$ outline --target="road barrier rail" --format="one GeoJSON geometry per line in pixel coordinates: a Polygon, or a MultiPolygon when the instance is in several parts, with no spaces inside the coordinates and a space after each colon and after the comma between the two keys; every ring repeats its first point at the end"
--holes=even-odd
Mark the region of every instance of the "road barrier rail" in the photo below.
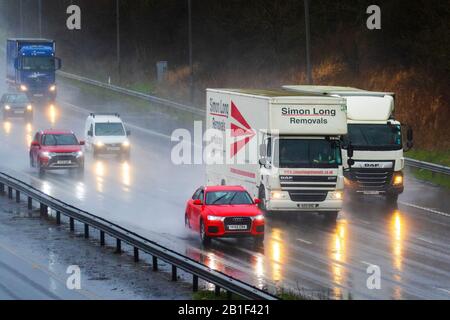
{"type": "Polygon", "coordinates": [[[89,228],[93,228],[100,231],[100,245],[105,246],[105,234],[116,239],[116,252],[122,252],[122,242],[132,246],[135,262],[139,262],[139,252],[141,251],[152,256],[152,266],[154,271],[158,271],[158,258],[172,266],[172,281],[177,281],[177,268],[193,275],[193,292],[198,291],[198,284],[199,278],[215,285],[216,294],[219,294],[221,289],[226,290],[228,297],[235,294],[246,299],[257,300],[277,300],[278,297],[257,288],[209,267],[179,253],[156,243],[120,226],[100,217],[94,215],[58,200],[15,178],[4,173],[0,173],[0,194],[7,194],[10,199],[14,199],[14,191],[17,204],[21,201],[21,195],[27,196],[28,204],[28,209],[33,209],[33,200],[39,203],[40,214],[47,217],[49,209],[56,211],[56,223],[61,225],[61,215],[65,216],[69,218],[70,231],[75,232],[75,221],[84,224],[84,237],[89,239],[89,228]]]}
{"type": "Polygon", "coordinates": [[[427,162],[413,159],[409,158],[405,158],[405,164],[411,167],[430,171],[436,173],[444,174],[446,175],[450,175],[450,167],[448,167],[441,165],[427,162]]]}

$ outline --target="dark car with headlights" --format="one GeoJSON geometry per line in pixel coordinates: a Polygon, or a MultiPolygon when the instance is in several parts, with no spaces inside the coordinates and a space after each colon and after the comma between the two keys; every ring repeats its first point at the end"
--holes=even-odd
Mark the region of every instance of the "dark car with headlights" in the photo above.
{"type": "Polygon", "coordinates": [[[0,102],[1,107],[2,105],[3,115],[3,119],[6,120],[9,118],[19,117],[28,120],[33,120],[33,106],[25,93],[6,93],[2,95],[0,102]]]}

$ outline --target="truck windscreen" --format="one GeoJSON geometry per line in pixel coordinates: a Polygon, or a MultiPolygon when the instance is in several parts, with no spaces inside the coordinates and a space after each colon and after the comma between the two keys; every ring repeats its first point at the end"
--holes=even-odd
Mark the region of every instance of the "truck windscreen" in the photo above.
{"type": "Polygon", "coordinates": [[[23,57],[22,60],[22,69],[25,70],[54,70],[55,67],[54,58],[50,57],[23,57]]]}
{"type": "Polygon", "coordinates": [[[339,142],[335,140],[315,139],[276,139],[274,142],[274,155],[273,162],[275,167],[282,168],[335,168],[342,164],[341,152],[340,149],[339,142]]]}
{"type": "Polygon", "coordinates": [[[402,142],[401,129],[400,125],[376,124],[348,124],[348,135],[344,139],[344,145],[347,145],[350,140],[355,150],[400,150],[402,147],[402,142]]]}

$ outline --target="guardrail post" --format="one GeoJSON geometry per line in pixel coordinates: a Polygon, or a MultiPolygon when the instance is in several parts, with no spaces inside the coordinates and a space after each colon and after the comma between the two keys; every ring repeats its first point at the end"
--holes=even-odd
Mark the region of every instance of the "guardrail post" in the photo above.
{"type": "Polygon", "coordinates": [[[73,233],[74,229],[74,218],[70,217],[69,219],[70,231],[72,231],[73,233]]]}
{"type": "Polygon", "coordinates": [[[84,238],[87,238],[85,239],[89,238],[89,226],[90,225],[86,224],[84,226],[84,238]]]}
{"type": "Polygon", "coordinates": [[[45,205],[41,203],[40,206],[40,215],[42,216],[46,216],[48,213],[48,207],[45,205]]]}
{"type": "Polygon", "coordinates": [[[103,246],[105,245],[105,233],[104,231],[100,231],[100,245],[103,246]]]}
{"type": "Polygon", "coordinates": [[[193,292],[197,292],[198,290],[198,277],[197,275],[193,275],[193,292]]]}
{"type": "Polygon", "coordinates": [[[172,281],[177,281],[177,267],[174,265],[172,265],[172,281]]]}
{"type": "Polygon", "coordinates": [[[16,190],[16,203],[20,203],[20,191],[18,190],[16,190]]]}
{"type": "Polygon", "coordinates": [[[32,198],[30,197],[28,197],[28,209],[31,210],[32,210],[32,198]]]}
{"type": "Polygon", "coordinates": [[[158,261],[156,256],[152,256],[152,263],[153,271],[157,271],[158,269],[158,261]]]}
{"type": "Polygon", "coordinates": [[[5,185],[2,183],[0,183],[0,193],[3,194],[5,193],[5,185]]]}
{"type": "Polygon", "coordinates": [[[121,245],[121,241],[120,239],[116,239],[116,253],[120,254],[122,252],[121,245]]]}
{"type": "Polygon", "coordinates": [[[8,187],[8,198],[11,199],[12,199],[13,195],[13,191],[12,187],[8,187]]]}
{"type": "Polygon", "coordinates": [[[220,290],[221,290],[220,286],[216,285],[215,286],[215,296],[220,296],[220,290]]]}
{"type": "Polygon", "coordinates": [[[60,211],[56,211],[56,224],[59,225],[61,224],[61,215],[60,211]]]}
{"type": "Polygon", "coordinates": [[[139,249],[136,247],[134,247],[134,262],[139,262],[139,249]]]}

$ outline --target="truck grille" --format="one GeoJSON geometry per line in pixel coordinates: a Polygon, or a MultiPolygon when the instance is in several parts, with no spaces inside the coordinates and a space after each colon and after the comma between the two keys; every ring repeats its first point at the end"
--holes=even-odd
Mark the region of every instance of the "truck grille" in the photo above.
{"type": "Polygon", "coordinates": [[[251,225],[252,221],[250,217],[228,217],[224,219],[224,224],[226,232],[227,231],[247,231],[251,229],[251,225]],[[238,225],[240,226],[243,225],[247,227],[244,229],[230,229],[230,226],[235,226],[238,225]]]}
{"type": "Polygon", "coordinates": [[[283,190],[290,190],[285,188],[325,188],[328,190],[333,190],[336,188],[337,176],[280,176],[280,184],[283,190]]]}
{"type": "Polygon", "coordinates": [[[292,201],[297,202],[321,202],[325,200],[327,196],[328,191],[316,190],[298,190],[294,191],[289,191],[289,194],[292,201]]]}
{"type": "Polygon", "coordinates": [[[392,181],[393,170],[385,169],[352,169],[350,172],[350,179],[357,182],[359,188],[364,189],[370,189],[374,190],[383,189],[390,185],[391,179],[392,181]]]}

